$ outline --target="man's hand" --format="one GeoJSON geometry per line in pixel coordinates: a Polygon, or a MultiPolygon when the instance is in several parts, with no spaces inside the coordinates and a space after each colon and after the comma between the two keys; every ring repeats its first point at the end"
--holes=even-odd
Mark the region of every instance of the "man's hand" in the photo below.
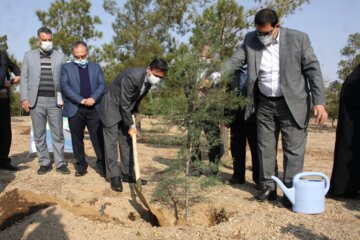
{"type": "Polygon", "coordinates": [[[25,100],[21,102],[22,106],[22,108],[23,108],[25,112],[29,112],[29,108],[30,106],[28,101],[26,100],[25,100]]]}
{"type": "Polygon", "coordinates": [[[327,120],[328,116],[328,115],[325,109],[324,105],[314,105],[314,114],[316,118],[315,121],[318,125],[321,125],[327,120]]]}
{"type": "Polygon", "coordinates": [[[86,99],[82,99],[80,102],[81,105],[85,105],[87,100],[86,99]]]}
{"type": "Polygon", "coordinates": [[[138,134],[137,133],[137,129],[134,127],[130,127],[128,131],[128,133],[130,136],[138,134]]]}
{"type": "Polygon", "coordinates": [[[16,84],[20,82],[20,76],[16,76],[12,78],[11,79],[11,84],[16,84]]]}
{"type": "Polygon", "coordinates": [[[95,104],[95,100],[94,99],[90,97],[91,98],[87,98],[85,104],[85,105],[89,107],[94,105],[95,104]]]}

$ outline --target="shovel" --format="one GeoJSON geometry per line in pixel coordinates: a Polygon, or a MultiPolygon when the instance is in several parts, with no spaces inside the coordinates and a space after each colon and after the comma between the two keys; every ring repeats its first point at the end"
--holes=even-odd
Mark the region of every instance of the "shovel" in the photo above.
{"type": "Polygon", "coordinates": [[[137,143],[136,133],[131,135],[132,140],[133,154],[134,161],[135,179],[135,184],[132,185],[138,197],[142,203],[148,210],[158,222],[160,226],[164,227],[167,226],[171,226],[169,222],[165,217],[163,213],[158,209],[155,208],[150,205],[142,193],[142,185],[138,160],[137,143]]]}

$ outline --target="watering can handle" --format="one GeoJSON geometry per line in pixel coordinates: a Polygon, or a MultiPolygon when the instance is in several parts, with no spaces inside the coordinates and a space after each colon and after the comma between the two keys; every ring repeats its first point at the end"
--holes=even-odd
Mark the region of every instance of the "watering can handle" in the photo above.
{"type": "Polygon", "coordinates": [[[330,182],[328,177],[323,173],[319,172],[302,172],[304,173],[300,173],[296,175],[295,176],[293,180],[293,182],[295,182],[299,181],[300,178],[306,176],[320,176],[324,178],[325,180],[325,191],[324,189],[325,195],[328,191],[330,186],[330,182]]]}

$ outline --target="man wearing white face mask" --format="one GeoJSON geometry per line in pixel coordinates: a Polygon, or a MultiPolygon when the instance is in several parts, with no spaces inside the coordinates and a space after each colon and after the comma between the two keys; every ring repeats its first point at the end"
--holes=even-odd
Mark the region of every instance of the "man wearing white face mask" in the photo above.
{"type": "Polygon", "coordinates": [[[60,77],[62,64],[66,62],[66,56],[61,52],[53,49],[53,38],[51,30],[46,27],[42,27],[37,31],[39,49],[32,50],[25,53],[22,64],[21,75],[20,91],[22,108],[27,112],[30,111],[33,127],[35,144],[40,167],[37,172],[40,175],[45,174],[51,170],[51,164],[50,157],[46,142],[46,124],[49,123],[51,133],[54,152],[54,161],[58,172],[65,174],[69,174],[70,172],[67,167],[67,163],[64,160],[64,141],[62,115],[62,101],[60,91],[60,77]]]}
{"type": "MultiPolygon", "coordinates": [[[[135,124],[132,119],[132,113],[137,112],[141,101],[147,94],[152,85],[159,83],[160,79],[164,77],[168,69],[167,63],[162,59],[156,58],[146,67],[131,68],[126,69],[115,78],[103,96],[100,103],[99,114],[101,120],[104,126],[103,130],[104,136],[105,153],[106,175],[110,180],[111,189],[115,191],[122,191],[121,176],[123,181],[128,182],[135,182],[132,155],[132,144],[131,135],[136,134],[136,129],[135,124]],[[120,157],[123,167],[120,175],[120,169],[117,163],[118,155],[118,141],[120,150],[120,157]]],[[[144,185],[147,182],[142,181],[144,185]]]]}
{"type": "MultiPolygon", "coordinates": [[[[247,95],[251,103],[246,107],[245,120],[256,111],[259,166],[260,170],[260,182],[264,187],[255,198],[260,201],[273,201],[277,199],[276,186],[270,176],[277,174],[276,163],[278,140],[281,131],[283,151],[284,183],[291,188],[293,176],[303,170],[307,133],[307,128],[312,104],[317,124],[323,124],[327,118],[327,113],[325,109],[325,98],[323,81],[318,60],[311,46],[309,38],[305,33],[296,30],[285,28],[280,28],[279,20],[276,12],[270,9],[262,9],[255,16],[255,30],[246,34],[243,42],[225,65],[225,72],[233,76],[243,65],[248,65],[247,95]]],[[[290,207],[292,203],[284,196],[282,202],[285,207],[290,207]]]]}
{"type": "Polygon", "coordinates": [[[94,62],[88,61],[88,48],[86,43],[82,41],[78,41],[72,46],[73,61],[63,65],[61,75],[61,88],[64,99],[64,104],[63,115],[68,118],[71,135],[73,149],[75,160],[75,167],[76,171],[75,176],[79,177],[85,175],[87,171],[88,164],[85,158],[84,141],[83,143],[85,126],[88,128],[92,144],[96,154],[97,159],[96,163],[97,171],[101,177],[105,177],[105,171],[104,152],[102,128],[98,112],[100,99],[105,89],[105,80],[100,65],[94,62]]]}

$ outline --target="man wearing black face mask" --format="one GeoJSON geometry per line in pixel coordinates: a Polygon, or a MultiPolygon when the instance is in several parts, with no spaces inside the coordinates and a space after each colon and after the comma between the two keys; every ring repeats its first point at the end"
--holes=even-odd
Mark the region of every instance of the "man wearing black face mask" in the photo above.
{"type": "MultiPolygon", "coordinates": [[[[262,9],[255,15],[255,25],[256,31],[251,32],[246,35],[243,43],[228,61],[225,66],[225,72],[232,75],[247,63],[248,69],[247,95],[252,104],[248,105],[245,114],[245,120],[255,111],[257,115],[257,126],[258,154],[260,166],[260,182],[263,186],[263,190],[255,198],[260,201],[276,200],[277,196],[275,184],[271,178],[272,175],[276,175],[276,157],[279,133],[281,132],[284,156],[284,183],[291,188],[293,176],[302,171],[303,166],[309,116],[312,103],[317,124],[323,124],[328,117],[324,106],[325,102],[324,89],[319,63],[312,49],[308,36],[304,33],[294,30],[280,27],[277,14],[272,9],[262,9]]],[[[287,198],[283,198],[283,204],[287,207],[292,206],[287,198]]]]}
{"type": "Polygon", "coordinates": [[[114,79],[108,89],[104,94],[101,100],[99,111],[100,118],[104,126],[103,130],[104,136],[106,171],[106,175],[110,180],[111,188],[115,191],[122,191],[122,185],[120,175],[120,170],[117,164],[118,154],[117,145],[119,141],[120,157],[123,167],[121,171],[123,181],[128,182],[135,182],[132,155],[132,141],[131,136],[137,133],[135,125],[132,119],[132,113],[136,112],[141,101],[147,94],[152,85],[159,83],[160,79],[164,77],[168,69],[167,63],[163,59],[155,58],[146,68],[142,67],[126,69],[114,79]]]}
{"type": "Polygon", "coordinates": [[[105,178],[105,171],[104,152],[102,128],[98,112],[100,99],[105,89],[105,80],[100,65],[87,60],[88,56],[88,48],[86,43],[82,41],[78,41],[73,45],[72,50],[74,61],[64,64],[62,67],[60,82],[61,82],[61,88],[64,98],[64,104],[63,115],[68,118],[71,135],[73,149],[75,160],[75,167],[76,171],[75,176],[83,176],[87,171],[88,164],[85,158],[84,141],[83,143],[85,126],[87,126],[90,134],[90,138],[94,148],[97,158],[96,164],[98,173],[105,178]]]}

